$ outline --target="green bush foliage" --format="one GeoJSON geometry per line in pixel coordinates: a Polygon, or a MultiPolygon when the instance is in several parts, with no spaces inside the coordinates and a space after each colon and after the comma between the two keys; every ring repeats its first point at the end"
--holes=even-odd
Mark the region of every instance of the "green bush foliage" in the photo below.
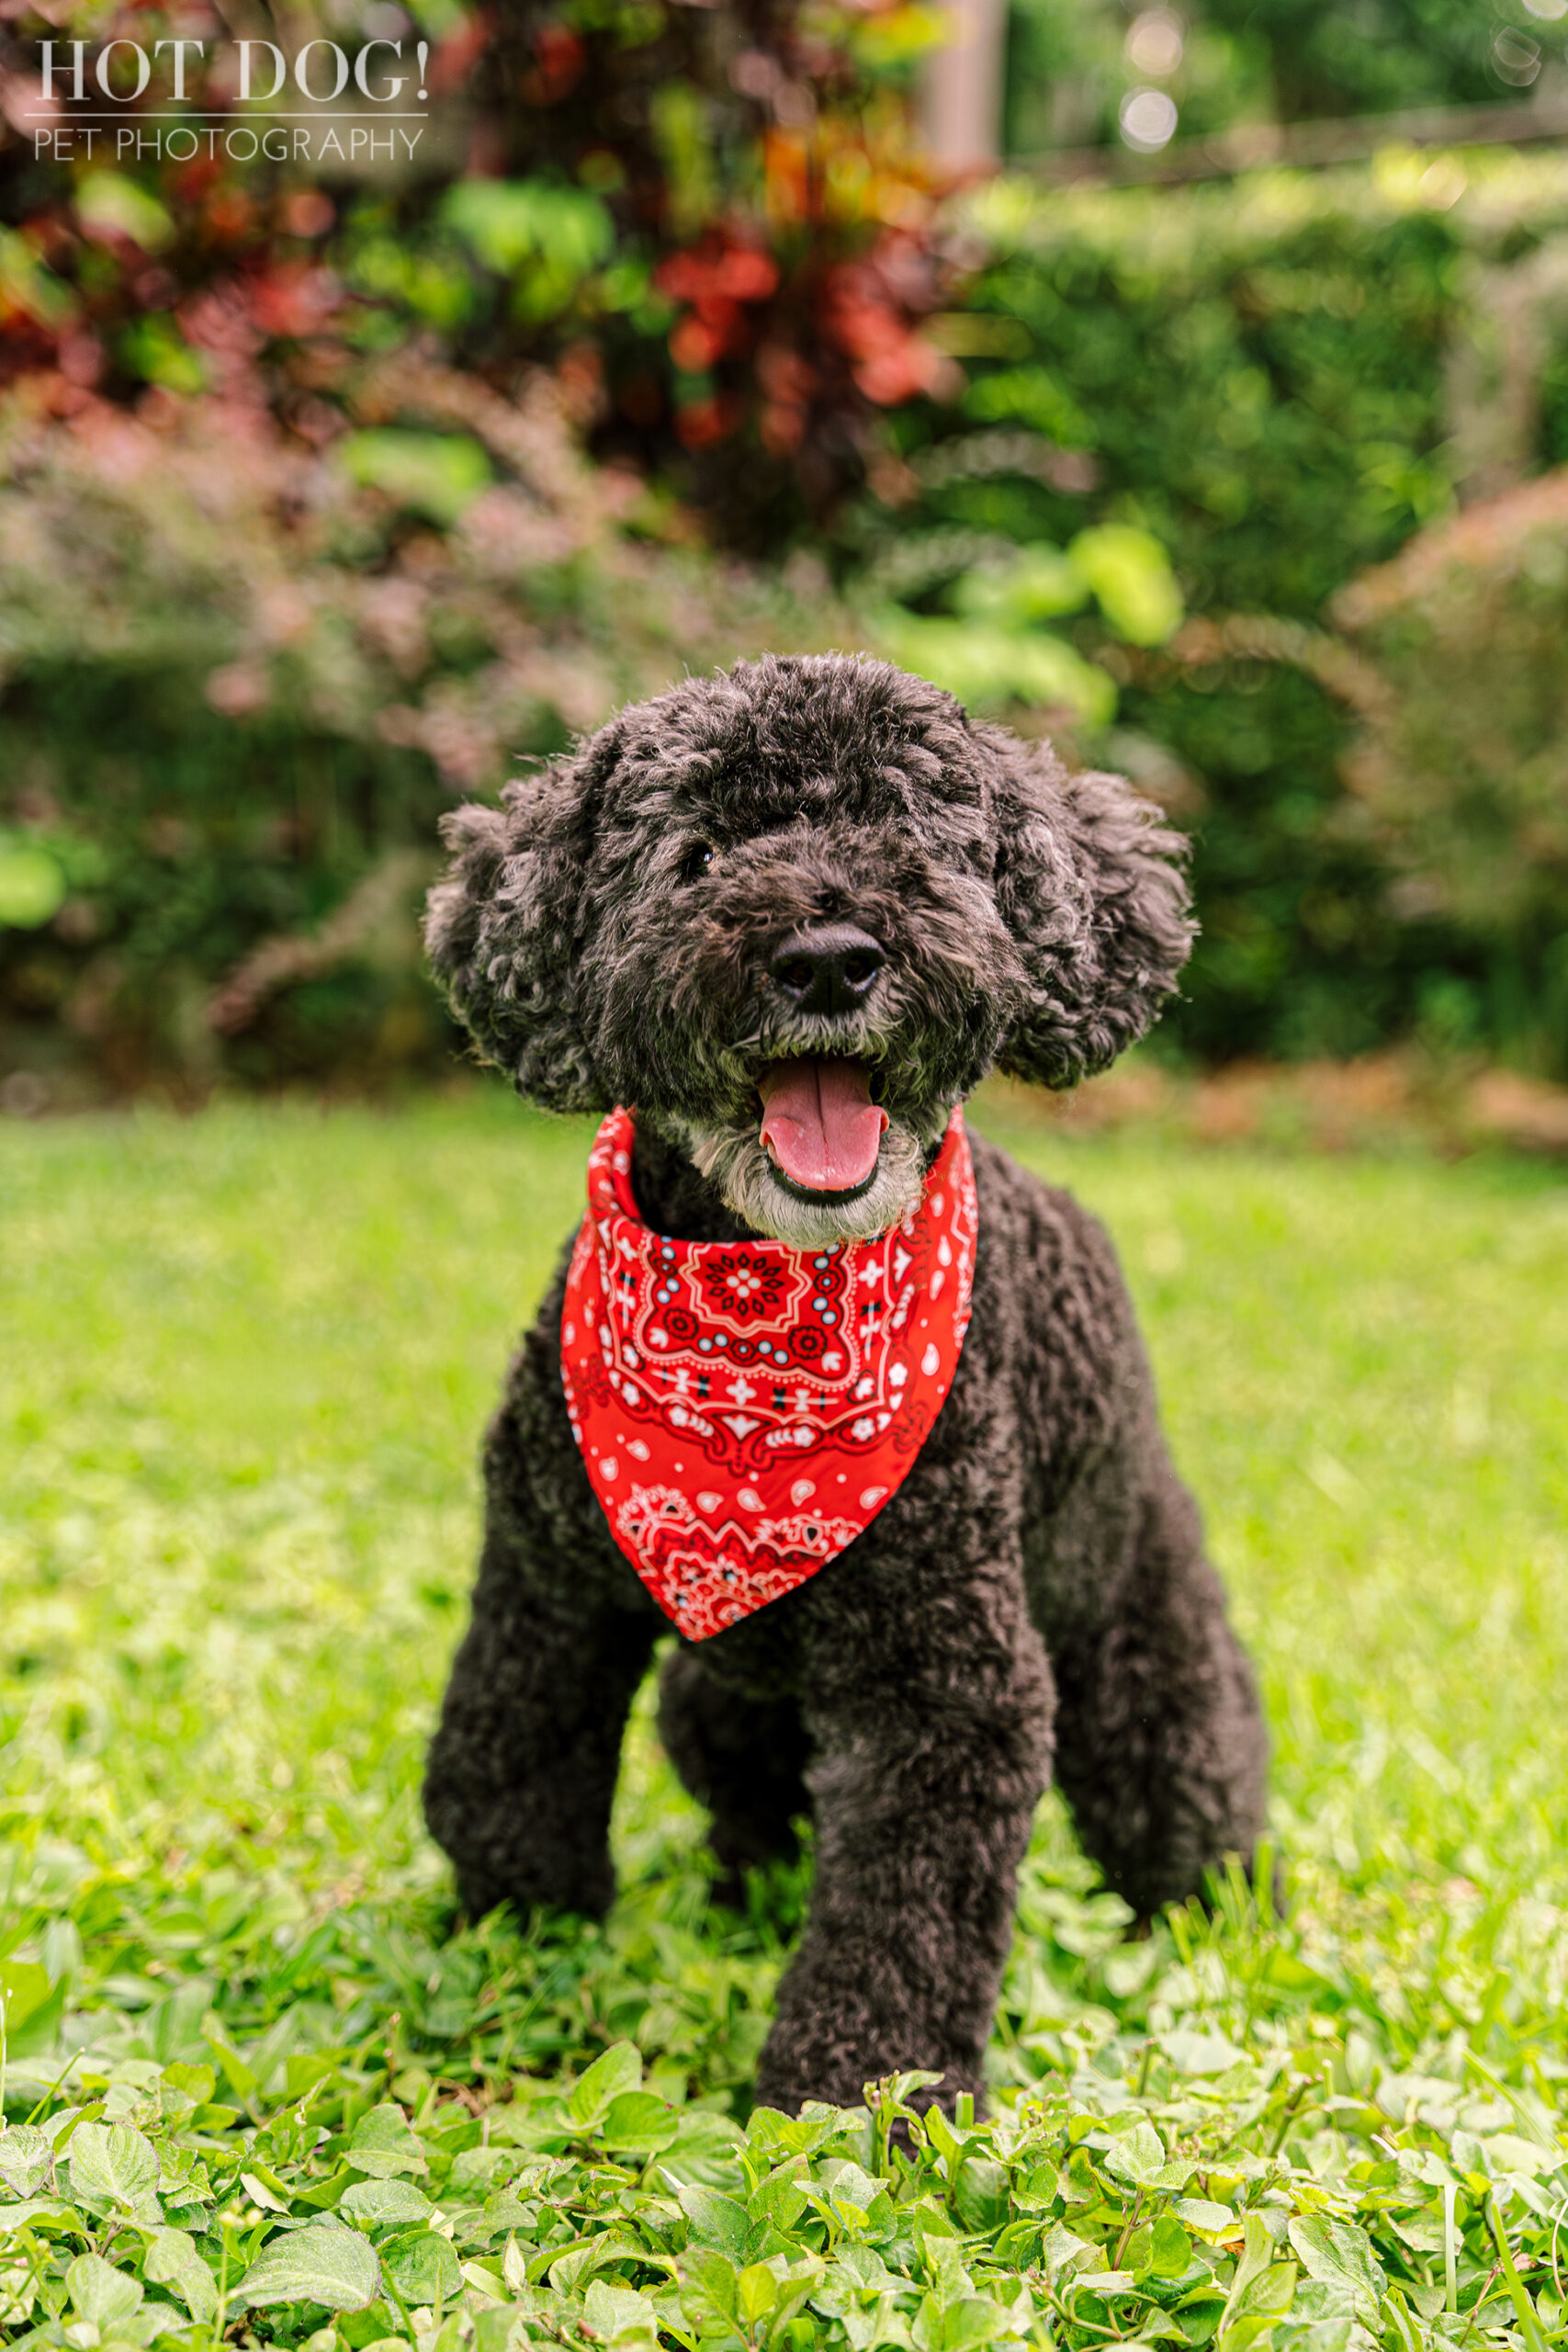
{"type": "Polygon", "coordinates": [[[1106,144],[1120,148],[1119,112],[1128,95],[1148,85],[1150,55],[1161,69],[1157,80],[1178,107],[1179,137],[1199,137],[1225,130],[1235,122],[1268,119],[1274,112],[1273,47],[1254,10],[1236,17],[1222,6],[1188,10],[1149,9],[1143,14],[1158,21],[1164,40],[1142,41],[1118,0],[1013,0],[1009,11],[1003,131],[1004,151],[1010,157],[1034,160],[1057,148],[1106,144]]]}
{"type": "MultiPolygon", "coordinates": [[[[446,794],[497,786],[513,754],[549,751],[626,694],[755,644],[871,643],[998,714],[1130,772],[1191,831],[1201,940],[1161,1047],[1200,1057],[1349,1055],[1404,1035],[1564,1068],[1550,729],[1529,752],[1538,820],[1513,827],[1512,854],[1548,878],[1492,903],[1414,878],[1482,849],[1492,816],[1404,766],[1400,820],[1368,817],[1355,675],[1382,673],[1383,699],[1424,693],[1404,654],[1337,641],[1335,597],[1422,532],[1568,451],[1568,203],[1553,160],[1398,154],[1337,175],[1261,174],[1224,187],[1061,194],[1003,179],[950,220],[940,260],[966,303],[926,321],[879,309],[844,256],[912,182],[855,175],[872,153],[829,108],[812,133],[829,211],[838,154],[849,211],[785,224],[735,162],[712,166],[710,226],[661,249],[618,185],[465,180],[410,224],[380,198],[355,208],[339,249],[347,295],[277,244],[236,311],[197,291],[135,346],[152,381],[137,415],[45,368],[18,397],[3,503],[6,796],[0,802],[0,964],[13,1061],[89,1059],[112,1080],[387,1069],[426,1055],[442,1034],[416,973],[408,916],[446,794]],[[768,342],[787,250],[850,303],[832,418],[768,342]],[[790,469],[832,444],[835,483],[863,481],[796,537],[795,592],[675,542],[784,544],[804,511],[790,469]],[[524,492],[507,355],[555,344],[559,451],[524,492]],[[659,428],[626,437],[637,351],[665,384],[659,428]],[[660,464],[678,447],[698,510],[677,504],[660,464]],[[239,401],[247,419],[231,472],[214,458],[239,401]],[[573,432],[616,459],[595,473],[566,456],[573,432]],[[211,498],[191,502],[191,451],[206,436],[211,498]],[[292,639],[276,617],[303,599],[321,625],[292,639]],[[689,361],[705,335],[716,356],[700,401],[689,361]],[[734,228],[754,198],[773,244],[734,228]],[[249,995],[217,997],[260,954],[249,995]],[[1450,849],[1419,846],[1425,809],[1450,849]],[[714,427],[680,424],[687,392],[714,427]],[[825,554],[843,601],[823,600],[825,554]]],[[[1531,606],[1451,566],[1439,639],[1482,675],[1494,641],[1511,677],[1562,666],[1551,594],[1531,606]]],[[[90,304],[15,238],[8,287],[66,349],[98,334],[90,304]]],[[[118,218],[138,189],[102,172],[73,200],[118,218]]],[[[906,257],[931,298],[929,204],[906,257]]]]}
{"type": "MultiPolygon", "coordinates": [[[[1222,187],[1045,195],[1021,179],[998,182],[973,203],[971,220],[988,244],[962,321],[969,385],[957,411],[899,413],[896,448],[841,528],[845,563],[927,622],[973,610],[977,579],[1038,581],[1033,616],[1015,595],[1012,617],[1023,636],[1047,627],[1121,681],[1117,725],[1077,697],[1080,748],[1129,767],[1190,827],[1202,933],[1185,993],[1161,1031],[1200,1055],[1353,1053],[1422,1025],[1449,1037],[1461,1000],[1468,1041],[1561,1065],[1565,1043],[1544,1027],[1539,995],[1554,933],[1538,908],[1528,942],[1508,915],[1478,916],[1473,898],[1418,910],[1408,890],[1392,893],[1388,845],[1362,824],[1339,771],[1354,721],[1329,662],[1278,658],[1294,630],[1329,628],[1334,594],[1451,507],[1477,435],[1461,409],[1461,356],[1562,251],[1568,212],[1557,164],[1391,155],[1368,170],[1316,175],[1269,173],[1222,187]],[[1073,618],[1070,589],[1046,622],[1042,597],[1088,526],[1143,530],[1167,550],[1190,618],[1168,642],[1116,641],[1103,608],[1073,618]],[[1275,634],[1228,626],[1238,616],[1270,619],[1275,634]]],[[[1561,606],[1543,590],[1531,608],[1452,570],[1443,627],[1483,676],[1492,641],[1513,675],[1563,668],[1561,606]]],[[[1521,472],[1552,451],[1564,340],[1562,319],[1542,305],[1525,385],[1479,370],[1482,411],[1523,407],[1535,422],[1510,459],[1521,472]]]]}
{"type": "MultiPolygon", "coordinates": [[[[117,118],[146,142],[137,165],[58,159],[0,115],[0,383],[25,368],[128,404],[152,385],[182,394],[221,389],[240,353],[264,354],[281,406],[327,336],[378,349],[437,342],[453,365],[490,372],[568,359],[595,400],[598,453],[630,457],[725,517],[725,538],[759,547],[827,510],[853,479],[877,413],[951,382],[952,365],[922,330],[953,275],[937,235],[939,185],[921,157],[908,102],[918,67],[945,33],[933,0],[740,0],[694,10],[681,0],[508,0],[494,9],[422,0],[400,25],[407,68],[414,28],[429,35],[427,142],[416,171],[369,175],[321,163],[317,187],[285,164],[168,161],[161,132],[230,97],[211,53],[177,99],[166,60],[117,118]]],[[[200,31],[217,51],[225,26],[205,5],[89,0],[73,19],[93,58],[200,31]]],[[[285,51],[314,39],[387,38],[373,0],[268,8],[255,16],[285,51]]],[[[0,19],[0,74],[33,87],[52,8],[19,0],[0,19]]]]}
{"type": "MultiPolygon", "coordinates": [[[[1518,1025],[1535,1028],[1554,1062],[1568,1060],[1568,471],[1558,469],[1417,537],[1391,565],[1364,576],[1337,599],[1336,616],[1374,662],[1384,691],[1365,699],[1365,729],[1346,770],[1380,850],[1397,871],[1394,897],[1413,921],[1450,922],[1489,944],[1499,988],[1513,987],[1518,1025]]],[[[1445,1002],[1450,1024],[1468,1043],[1483,1024],[1485,1007],[1456,979],[1445,1002]]]]}
{"type": "Polygon", "coordinates": [[[1006,153],[1030,159],[1063,146],[1119,145],[1119,112],[1127,96],[1155,83],[1177,106],[1179,140],[1199,139],[1237,125],[1400,113],[1413,109],[1519,103],[1562,74],[1565,46],[1562,22],[1529,0],[1504,0],[1483,11],[1453,0],[1368,0],[1354,9],[1337,0],[1213,0],[1188,8],[1120,6],[1113,0],[1010,0],[1006,84],[1006,153]]]}

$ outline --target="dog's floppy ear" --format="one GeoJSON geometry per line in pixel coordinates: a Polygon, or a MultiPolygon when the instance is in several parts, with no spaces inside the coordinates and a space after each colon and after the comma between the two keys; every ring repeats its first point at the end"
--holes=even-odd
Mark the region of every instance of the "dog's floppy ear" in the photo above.
{"type": "Polygon", "coordinates": [[[1048,746],[1027,746],[1000,735],[991,738],[999,754],[994,802],[998,839],[995,887],[997,901],[1026,977],[1026,1002],[1002,1046],[998,1066],[1009,1074],[1059,1089],[1103,1069],[1149,1028],[1175,987],[1195,935],[1184,868],[1188,844],[1123,778],[1098,773],[1067,774],[1048,746]]]}
{"type": "Polygon", "coordinates": [[[519,1092],[547,1108],[566,1113],[607,1109],[580,1017],[579,997],[587,918],[587,871],[598,787],[615,761],[619,735],[612,725],[575,753],[503,788],[501,808],[468,803],[444,819],[443,838],[455,855],[446,875],[429,893],[423,932],[431,961],[455,1012],[484,1057],[505,1071],[519,1092]]]}

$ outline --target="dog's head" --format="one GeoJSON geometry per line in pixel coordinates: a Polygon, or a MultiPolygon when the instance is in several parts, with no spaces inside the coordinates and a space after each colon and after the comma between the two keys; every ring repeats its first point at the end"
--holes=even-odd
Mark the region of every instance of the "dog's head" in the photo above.
{"type": "Polygon", "coordinates": [[[574,753],[505,788],[502,808],[469,805],[446,820],[455,864],[431,896],[426,937],[435,967],[478,1046],[532,1100],[558,1110],[601,1111],[620,1101],[682,1146],[739,1216],[758,1231],[807,1248],[885,1231],[912,1204],[953,1107],[993,1067],[1058,1088],[1104,1066],[1150,1025],[1183,964],[1191,940],[1179,841],[1120,778],[1066,773],[1052,752],[970,720],[949,694],[876,661],[830,656],[763,659],[626,709],[574,753]]]}

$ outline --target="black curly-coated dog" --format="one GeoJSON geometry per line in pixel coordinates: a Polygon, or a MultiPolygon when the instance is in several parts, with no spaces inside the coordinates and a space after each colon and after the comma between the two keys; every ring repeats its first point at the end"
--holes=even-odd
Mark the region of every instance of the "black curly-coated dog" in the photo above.
{"type": "MultiPolygon", "coordinates": [[[[1066,773],[1051,752],[969,719],[949,695],[882,663],[838,656],[762,660],[625,710],[574,754],[448,820],[457,862],[430,900],[431,956],[478,1047],[533,1102],[569,1112],[636,1105],[635,1203],[655,1233],[697,1240],[763,1236],[817,1250],[887,1230],[917,1202],[953,1108],[992,1068],[1057,1088],[1102,1067],[1150,1025],[1189,953],[1180,842],[1119,778],[1066,773]],[[832,1192],[791,1181],[763,1137],[760,1084],[799,1057],[843,1069],[887,1121],[869,1179],[832,1192]]],[[[684,1782],[713,1812],[712,1847],[729,1871],[793,1850],[792,1821],[815,1816],[817,1874],[807,1930],[783,1983],[757,2087],[767,2103],[857,2102],[867,2081],[897,2068],[940,2071],[944,2103],[979,2082],[1032,1808],[1055,1771],[1088,1850],[1138,1914],[1192,1894],[1225,1854],[1250,1858],[1262,1824],[1266,1744],[1253,1682],[1158,1427],[1148,1369],[1111,1246],[1092,1218],[976,1137],[978,1225],[971,1323],[952,1388],[906,1481],[848,1548],[793,1592],[664,1662],[660,1729],[684,1782]]],[[[606,1833],[626,1710],[666,1623],[613,1537],[570,1426],[559,1366],[564,1267],[515,1363],[485,1451],[489,1513],[470,1628],[458,1652],[428,1766],[426,1814],[474,1913],[505,1901],[602,1913],[614,1894],[606,1833]]]]}

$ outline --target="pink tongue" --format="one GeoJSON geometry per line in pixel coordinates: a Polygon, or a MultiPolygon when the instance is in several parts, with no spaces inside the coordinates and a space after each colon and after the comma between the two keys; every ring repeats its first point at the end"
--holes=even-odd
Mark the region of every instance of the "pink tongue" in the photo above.
{"type": "Polygon", "coordinates": [[[801,1188],[825,1192],[848,1190],[864,1182],[875,1166],[882,1135],[889,1124],[886,1114],[870,1101],[865,1067],[846,1059],[795,1058],[774,1064],[763,1074],[759,1086],[764,1107],[761,1136],[781,1171],[801,1188]]]}

